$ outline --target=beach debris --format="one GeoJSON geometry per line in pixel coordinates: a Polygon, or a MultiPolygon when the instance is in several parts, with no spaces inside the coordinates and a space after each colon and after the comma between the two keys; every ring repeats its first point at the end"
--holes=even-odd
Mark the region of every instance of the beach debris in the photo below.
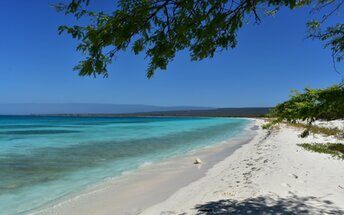
{"type": "Polygon", "coordinates": [[[196,158],[194,162],[194,164],[201,164],[202,162],[203,161],[199,158],[196,158]]]}

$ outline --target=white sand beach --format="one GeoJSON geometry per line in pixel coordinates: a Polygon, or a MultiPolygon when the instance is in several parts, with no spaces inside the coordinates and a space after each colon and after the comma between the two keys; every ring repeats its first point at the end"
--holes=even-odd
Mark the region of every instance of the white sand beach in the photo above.
{"type": "MultiPolygon", "coordinates": [[[[270,133],[260,128],[259,134],[249,143],[245,145],[223,161],[219,163],[209,171],[205,177],[178,191],[167,200],[146,210],[141,214],[250,214],[344,214],[344,160],[333,159],[330,155],[308,152],[295,144],[301,143],[326,142],[339,142],[335,139],[316,135],[304,139],[298,138],[299,130],[283,127],[270,133]]],[[[262,124],[262,120],[257,120],[257,124],[262,124]]],[[[337,123],[343,125],[343,121],[337,123]]]]}
{"type": "Polygon", "coordinates": [[[270,132],[259,127],[265,122],[262,120],[254,120],[255,135],[253,139],[246,139],[247,143],[242,145],[244,138],[232,140],[231,145],[225,143],[220,147],[204,149],[194,154],[161,163],[147,166],[134,173],[130,173],[121,180],[110,181],[74,197],[32,213],[33,214],[139,214],[149,215],[160,214],[299,214],[344,214],[344,161],[334,158],[329,155],[316,153],[307,151],[297,145],[298,143],[327,142],[339,142],[336,139],[319,135],[312,135],[304,139],[298,137],[300,130],[283,126],[270,132]],[[200,166],[193,164],[194,156],[201,158],[204,163],[200,166]]]}

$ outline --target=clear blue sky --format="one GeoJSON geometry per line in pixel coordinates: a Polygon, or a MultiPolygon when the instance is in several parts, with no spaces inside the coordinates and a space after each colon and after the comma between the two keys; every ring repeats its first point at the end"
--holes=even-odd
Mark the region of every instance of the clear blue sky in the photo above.
{"type": "MultiPolygon", "coordinates": [[[[101,103],[124,104],[177,105],[192,105],[221,107],[272,106],[288,98],[291,89],[300,90],[305,87],[325,87],[339,81],[343,75],[339,75],[334,71],[330,51],[323,48],[322,43],[305,39],[306,35],[305,22],[311,18],[307,10],[299,10],[291,12],[287,10],[282,11],[274,17],[265,18],[262,24],[245,26],[239,33],[239,42],[236,49],[221,53],[214,58],[205,60],[201,62],[190,62],[187,52],[179,53],[176,58],[169,66],[167,71],[157,71],[155,76],[150,80],[145,77],[146,63],[141,56],[136,56],[130,53],[123,53],[109,68],[110,75],[108,79],[88,77],[81,78],[71,69],[81,58],[80,54],[75,51],[76,42],[67,35],[58,36],[57,27],[62,24],[73,24],[73,19],[56,12],[49,6],[59,0],[37,0],[33,1],[7,0],[0,0],[0,24],[1,28],[0,41],[0,103],[101,103]]],[[[101,0],[102,5],[106,0],[101,0]]]]}

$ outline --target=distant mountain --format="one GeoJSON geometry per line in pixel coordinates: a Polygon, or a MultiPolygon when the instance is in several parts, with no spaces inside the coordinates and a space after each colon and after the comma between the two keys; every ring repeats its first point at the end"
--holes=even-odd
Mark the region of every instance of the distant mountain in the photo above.
{"type": "Polygon", "coordinates": [[[202,109],[196,109],[169,111],[158,111],[141,113],[121,114],[116,114],[118,115],[125,116],[129,115],[134,116],[176,116],[205,117],[261,117],[267,114],[268,114],[271,109],[271,107],[244,107],[240,108],[224,108],[202,109]]]}
{"type": "Polygon", "coordinates": [[[161,106],[143,105],[121,104],[103,104],[81,103],[50,104],[37,104],[24,103],[22,104],[0,104],[0,115],[28,115],[35,114],[33,115],[44,114],[123,114],[152,112],[169,111],[192,110],[199,110],[212,109],[209,107],[185,106],[173,106],[169,107],[161,106]]]}

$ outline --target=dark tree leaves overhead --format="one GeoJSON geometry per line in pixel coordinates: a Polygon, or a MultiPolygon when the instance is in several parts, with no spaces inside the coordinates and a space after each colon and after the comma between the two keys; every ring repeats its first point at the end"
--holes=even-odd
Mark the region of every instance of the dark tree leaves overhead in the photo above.
{"type": "Polygon", "coordinates": [[[304,6],[311,6],[318,12],[322,10],[331,11],[322,16],[322,20],[318,21],[314,20],[308,23],[311,38],[323,39],[332,51],[334,58],[338,61],[343,60],[343,24],[339,23],[324,30],[320,28],[330,15],[339,10],[344,1],[330,0],[235,0],[127,0],[113,1],[113,13],[95,12],[88,10],[89,6],[94,1],[84,0],[73,0],[68,4],[60,3],[54,6],[59,11],[73,15],[77,18],[88,17],[91,21],[88,25],[60,26],[59,33],[66,32],[81,42],[76,49],[80,51],[86,56],[75,68],[81,76],[90,75],[99,75],[108,76],[107,66],[119,52],[129,49],[136,54],[143,52],[149,60],[146,77],[151,78],[157,69],[165,70],[169,62],[173,60],[177,51],[188,50],[192,61],[215,56],[216,52],[236,47],[237,42],[237,32],[245,22],[254,20],[258,24],[261,20],[260,16],[275,14],[281,6],[293,9],[304,6]]]}

